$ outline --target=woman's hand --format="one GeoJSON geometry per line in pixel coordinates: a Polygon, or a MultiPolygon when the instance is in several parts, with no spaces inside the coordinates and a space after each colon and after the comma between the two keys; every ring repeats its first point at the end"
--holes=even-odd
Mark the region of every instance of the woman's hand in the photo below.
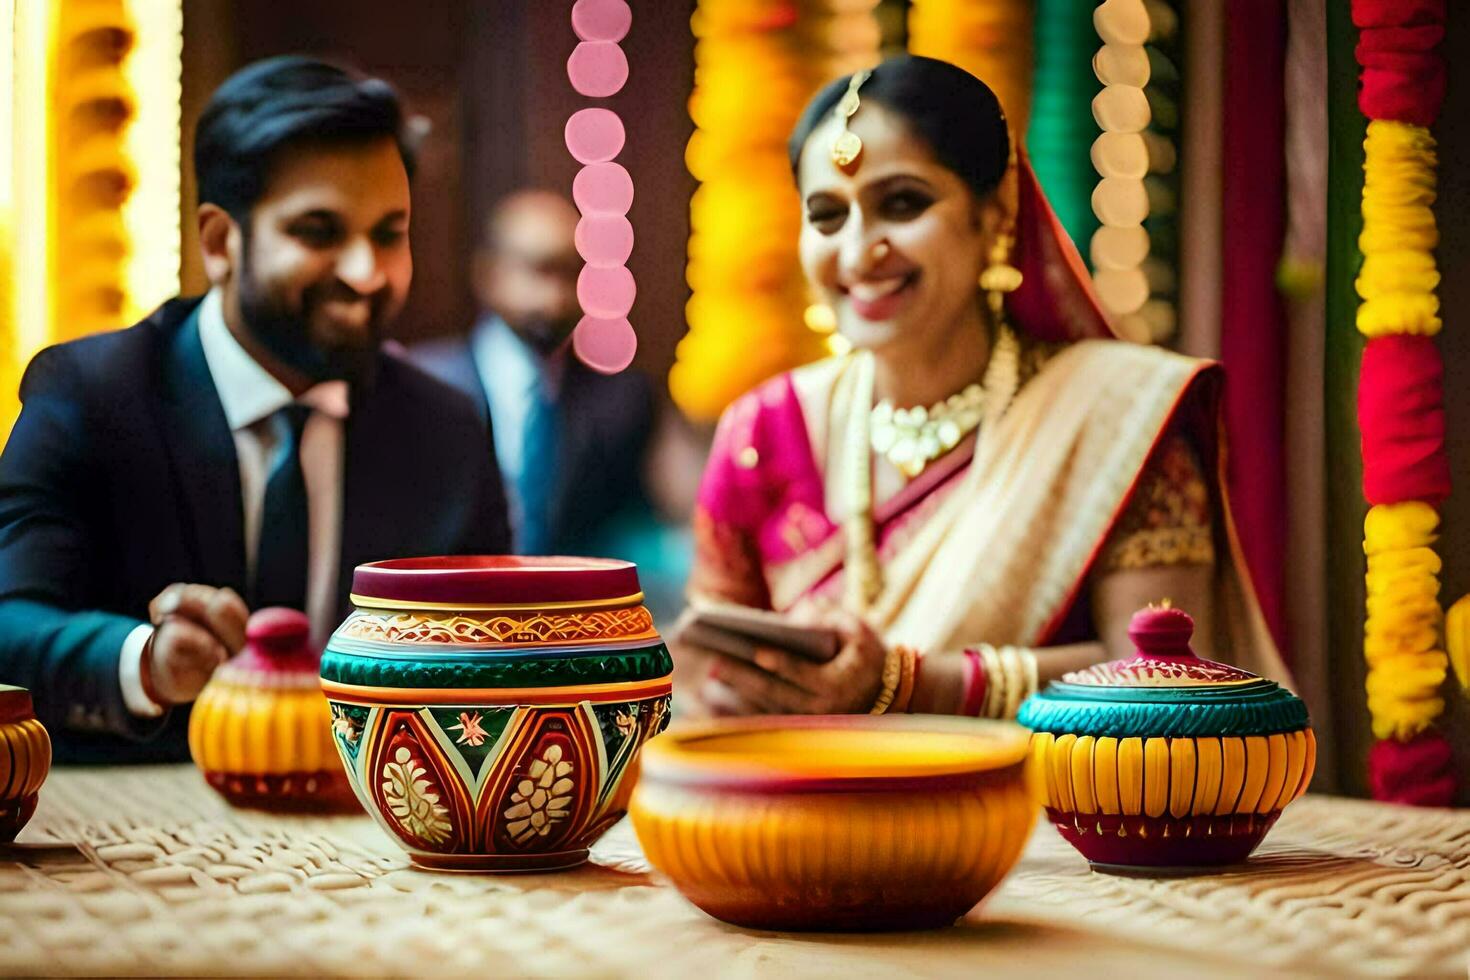
{"type": "Polygon", "coordinates": [[[842,639],[842,647],[833,659],[823,664],[780,649],[762,648],[757,652],[755,666],[730,657],[717,657],[698,697],[718,713],[737,714],[791,713],[796,714],[868,713],[882,689],[882,676],[888,650],[876,633],[860,618],[843,611],[829,611],[803,624],[834,629],[842,639]]]}
{"type": "Polygon", "coordinates": [[[700,643],[697,629],[692,628],[697,620],[697,612],[690,607],[664,635],[674,656],[674,700],[676,719],[700,720],[724,716],[761,714],[761,709],[744,701],[733,690],[716,680],[721,666],[731,658],[700,643]]]}

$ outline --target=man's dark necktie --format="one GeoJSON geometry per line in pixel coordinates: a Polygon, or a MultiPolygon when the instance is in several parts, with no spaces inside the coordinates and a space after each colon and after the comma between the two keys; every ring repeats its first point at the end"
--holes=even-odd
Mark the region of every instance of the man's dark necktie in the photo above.
{"type": "Polygon", "coordinates": [[[305,609],[308,554],[308,502],[300,455],[301,436],[311,409],[305,405],[293,403],[284,407],[271,417],[277,448],[268,477],[264,498],[257,556],[253,608],[284,606],[300,610],[305,609]]]}
{"type": "Polygon", "coordinates": [[[531,390],[523,434],[520,474],[515,482],[521,518],[517,536],[517,550],[521,555],[546,555],[553,544],[552,509],[557,476],[558,438],[558,412],[556,404],[543,384],[537,383],[531,390]]]}

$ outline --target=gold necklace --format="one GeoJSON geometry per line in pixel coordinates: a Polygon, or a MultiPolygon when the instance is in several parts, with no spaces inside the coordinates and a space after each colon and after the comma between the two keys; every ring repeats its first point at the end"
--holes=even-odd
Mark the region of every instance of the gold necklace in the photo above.
{"type": "Polygon", "coordinates": [[[872,408],[868,419],[869,443],[873,452],[883,456],[910,479],[917,477],[933,461],[956,447],[968,434],[976,429],[984,416],[993,374],[1002,368],[1007,370],[1017,362],[1018,348],[1015,336],[1008,328],[998,331],[997,341],[987,368],[985,382],[976,382],[930,407],[896,408],[891,400],[885,399],[872,408]]]}

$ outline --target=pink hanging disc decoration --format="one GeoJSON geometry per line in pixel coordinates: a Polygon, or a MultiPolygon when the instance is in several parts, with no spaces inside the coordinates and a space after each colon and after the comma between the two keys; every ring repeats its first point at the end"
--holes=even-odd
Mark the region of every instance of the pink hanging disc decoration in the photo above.
{"type": "MultiPolygon", "coordinates": [[[[634,199],[633,181],[625,168],[614,161],[625,145],[626,133],[620,116],[609,108],[591,107],[578,110],[567,121],[563,138],[571,156],[583,165],[573,180],[572,197],[582,215],[575,232],[576,247],[585,264],[578,277],[577,296],[584,315],[572,334],[572,350],[583,363],[600,373],[615,374],[629,367],[637,351],[637,338],[628,318],[636,298],[636,281],[626,265],[634,244],[634,231],[627,216],[634,199]]],[[[621,92],[630,74],[626,57],[619,44],[631,27],[632,11],[626,0],[576,0],[571,15],[573,31],[580,40],[567,61],[567,75],[575,92],[598,100],[621,92]]]]}
{"type": "Polygon", "coordinates": [[[593,41],[578,43],[567,63],[568,76],[574,89],[582,95],[594,98],[604,98],[614,95],[622,89],[627,80],[629,70],[625,55],[617,43],[593,41]]]}
{"type": "Polygon", "coordinates": [[[630,6],[623,0],[577,0],[572,9],[571,18],[573,29],[579,39],[585,41],[619,42],[625,37],[631,27],[632,13],[630,6]]]}
{"type": "Polygon", "coordinates": [[[578,298],[584,312],[589,316],[600,319],[612,319],[628,316],[636,296],[636,283],[630,271],[625,266],[605,267],[585,265],[579,275],[577,287],[578,298]]]}
{"type": "Polygon", "coordinates": [[[631,364],[637,349],[636,333],[626,318],[600,319],[585,316],[575,329],[572,340],[573,350],[584,364],[595,370],[605,374],[615,374],[625,369],[631,364]]]}
{"type": "Polygon", "coordinates": [[[600,108],[587,108],[574,113],[568,120],[565,129],[565,143],[572,156],[580,163],[588,164],[609,162],[616,157],[623,147],[625,139],[625,131],[621,120],[615,112],[600,108]]]}
{"type": "Polygon", "coordinates": [[[625,216],[613,214],[589,214],[580,220],[575,231],[575,242],[578,253],[588,265],[609,267],[625,265],[631,254],[634,242],[634,232],[631,224],[625,216]]]}
{"type": "Polygon", "coordinates": [[[573,199],[580,211],[585,215],[626,215],[632,204],[634,193],[631,177],[622,166],[614,162],[585,165],[575,177],[573,183],[573,199]]]}

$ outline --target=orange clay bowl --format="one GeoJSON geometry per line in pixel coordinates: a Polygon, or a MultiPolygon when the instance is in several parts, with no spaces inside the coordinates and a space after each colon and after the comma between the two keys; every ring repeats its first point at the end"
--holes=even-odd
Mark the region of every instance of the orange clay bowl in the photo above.
{"type": "Polygon", "coordinates": [[[744,927],[783,930],[868,931],[931,928],[950,925],[980,902],[1013,867],[1034,823],[1040,797],[1027,759],[1028,731],[1013,723],[930,716],[790,716],[736,719],[679,725],[645,747],[640,780],[629,810],[646,857],[694,904],[716,918],[744,927]]]}

